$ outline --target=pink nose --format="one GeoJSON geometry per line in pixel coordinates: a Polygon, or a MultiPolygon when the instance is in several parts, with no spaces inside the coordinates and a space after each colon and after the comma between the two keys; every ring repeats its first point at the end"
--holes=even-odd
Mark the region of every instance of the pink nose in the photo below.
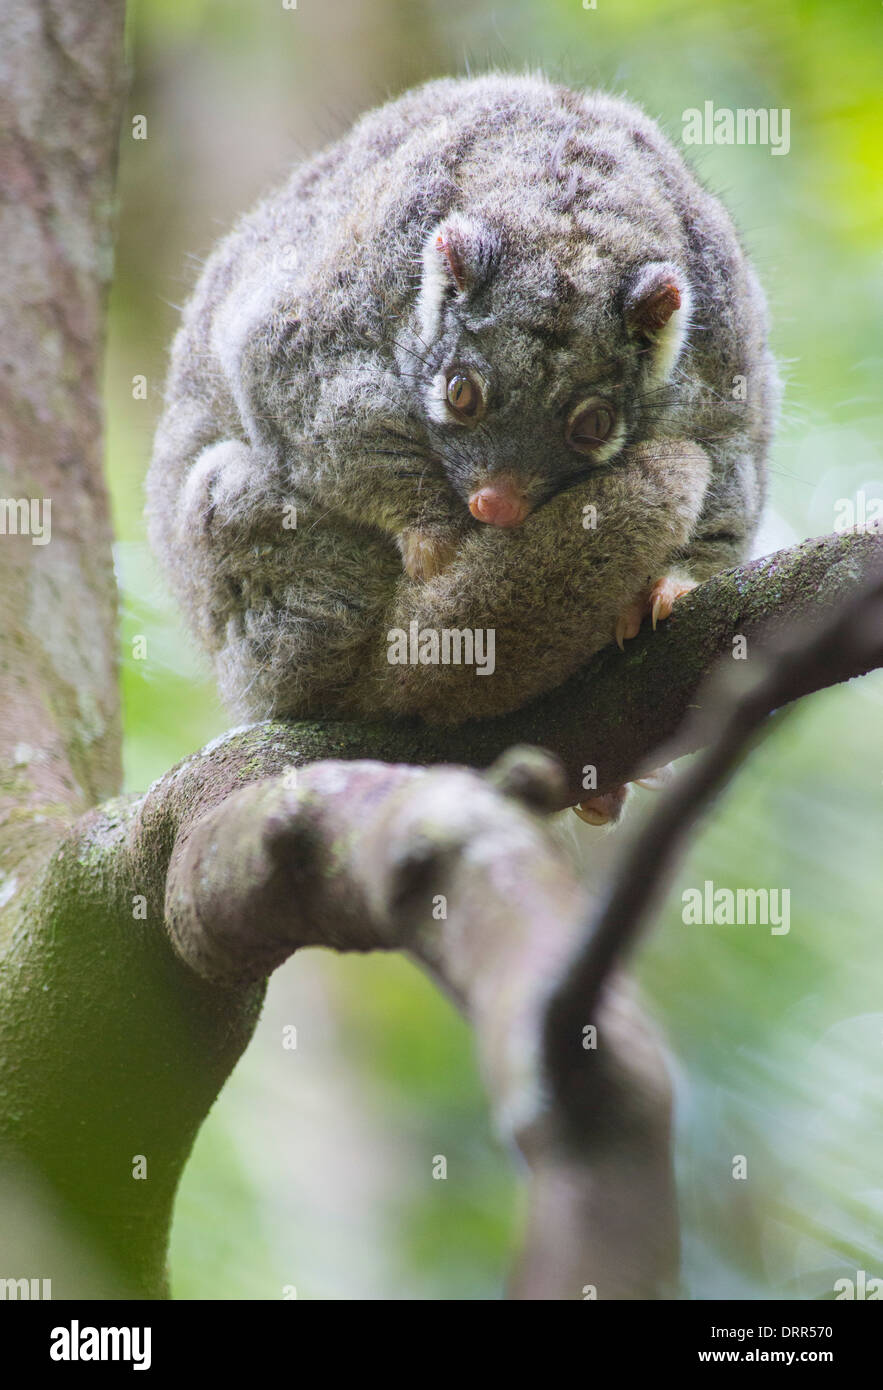
{"type": "Polygon", "coordinates": [[[482,487],[469,497],[469,508],[473,516],[481,522],[501,527],[512,527],[520,525],[530,512],[530,505],[524,496],[513,484],[500,481],[496,484],[482,487]]]}

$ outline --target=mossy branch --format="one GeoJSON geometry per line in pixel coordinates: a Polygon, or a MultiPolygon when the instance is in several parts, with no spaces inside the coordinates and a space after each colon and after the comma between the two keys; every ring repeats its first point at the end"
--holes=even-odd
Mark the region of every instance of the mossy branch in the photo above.
{"type": "MultiPolygon", "coordinates": [[[[818,537],[716,576],[679,601],[671,618],[652,632],[648,622],[623,653],[613,644],[604,649],[564,685],[510,715],[451,726],[429,726],[416,721],[360,723],[314,721],[260,726],[245,736],[255,742],[285,745],[287,760],[302,764],[325,758],[368,758],[427,766],[446,762],[486,769],[512,745],[538,745],[556,754],[566,771],[562,805],[574,804],[585,796],[584,768],[596,768],[598,793],[606,792],[648,771],[663,760],[697,750],[706,741],[709,726],[694,716],[705,698],[708,678],[724,657],[745,653],[748,667],[799,629],[819,622],[857,591],[883,562],[883,532],[877,529],[818,537]]],[[[815,670],[788,695],[791,700],[867,672],[869,662],[860,659],[829,671],[815,670]]]]}

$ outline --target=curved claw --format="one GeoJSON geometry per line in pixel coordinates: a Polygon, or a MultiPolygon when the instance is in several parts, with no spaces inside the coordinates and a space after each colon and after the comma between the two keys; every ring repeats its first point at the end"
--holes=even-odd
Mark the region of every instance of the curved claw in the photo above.
{"type": "Polygon", "coordinates": [[[573,811],[581,820],[590,825],[597,826],[602,826],[610,823],[612,818],[587,803],[581,803],[572,807],[573,811]]]}
{"type": "Polygon", "coordinates": [[[661,577],[640,597],[627,606],[617,620],[615,628],[615,639],[620,649],[624,651],[624,640],[636,636],[645,616],[650,615],[653,631],[657,629],[658,622],[667,619],[671,614],[676,600],[696,587],[696,583],[685,574],[674,572],[661,577]]]}
{"type": "Polygon", "coordinates": [[[628,787],[623,785],[607,793],[588,798],[572,807],[575,814],[586,823],[595,826],[601,826],[620,820],[628,792],[628,787]]]}
{"type": "Polygon", "coordinates": [[[686,575],[675,573],[663,576],[654,584],[650,594],[652,625],[655,631],[658,619],[664,620],[671,616],[675,602],[696,587],[696,583],[686,575]]]}
{"type": "Polygon", "coordinates": [[[624,640],[633,638],[638,634],[644,613],[644,603],[632,603],[617,619],[615,630],[615,639],[620,650],[624,651],[624,640]]]}
{"type": "Polygon", "coordinates": [[[670,762],[648,773],[644,776],[634,779],[635,784],[643,788],[651,790],[660,790],[668,784],[674,776],[674,765],[670,762]]]}

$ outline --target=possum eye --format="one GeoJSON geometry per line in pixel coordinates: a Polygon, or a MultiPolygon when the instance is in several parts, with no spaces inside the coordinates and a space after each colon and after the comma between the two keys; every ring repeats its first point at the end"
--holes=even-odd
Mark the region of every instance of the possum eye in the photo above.
{"type": "Polygon", "coordinates": [[[446,377],[446,401],[454,415],[464,423],[476,422],[484,412],[485,402],[483,383],[476,373],[468,370],[454,370],[446,377]]]}
{"type": "Polygon", "coordinates": [[[611,436],[616,422],[616,413],[614,407],[608,402],[600,398],[593,398],[579,404],[571,413],[566,424],[565,435],[566,441],[571,448],[578,452],[589,455],[601,447],[611,436]]]}

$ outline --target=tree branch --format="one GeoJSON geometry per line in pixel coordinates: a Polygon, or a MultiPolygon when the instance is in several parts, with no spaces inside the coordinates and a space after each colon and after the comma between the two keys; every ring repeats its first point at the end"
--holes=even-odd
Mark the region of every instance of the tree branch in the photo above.
{"type": "MultiPolygon", "coordinates": [[[[815,538],[714,577],[680,600],[672,617],[654,632],[647,625],[622,654],[614,644],[604,649],[564,685],[510,715],[452,726],[429,726],[416,721],[375,722],[313,721],[267,724],[267,745],[284,748],[287,761],[302,765],[325,758],[346,759],[364,758],[426,766],[449,762],[486,769],[512,745],[538,745],[556,754],[566,771],[560,807],[584,799],[583,768],[596,767],[598,793],[609,791],[657,766],[662,747],[670,758],[701,748],[708,732],[701,723],[686,718],[704,696],[700,692],[720,659],[733,653],[734,638],[745,637],[751,657],[786,640],[793,629],[822,620],[858,590],[883,561],[883,531],[871,530],[815,538]]],[[[813,668],[789,691],[789,701],[868,672],[876,661],[860,656],[832,671],[813,668]]]]}
{"type": "Polygon", "coordinates": [[[543,1043],[548,1000],[569,977],[583,944],[588,913],[585,898],[564,855],[527,807],[547,805],[562,796],[559,766],[535,750],[511,753],[484,778],[459,767],[428,771],[368,762],[312,764],[288,787],[283,777],[238,791],[196,823],[177,843],[168,878],[166,918],[179,954],[199,974],[228,985],[265,975],[299,946],[319,943],[340,950],[405,950],[424,964],[463,1008],[474,1027],[485,1082],[500,1132],[517,1142],[530,1166],[531,1220],[528,1247],[511,1292],[525,1298],[580,1298],[588,1284],[604,1299],[654,1297],[672,1290],[676,1274],[677,1238],[670,1150],[669,1089],[660,1049],[636,1002],[621,980],[610,990],[602,1007],[569,1019],[562,1071],[543,1043]],[[585,1025],[597,1027],[597,1042],[586,1048],[585,1025]],[[581,1084],[573,1085],[573,1056],[581,1059],[581,1084]]]}
{"type": "Polygon", "coordinates": [[[695,717],[696,737],[709,746],[664,792],[654,811],[620,859],[611,882],[585,936],[583,948],[551,1001],[545,1023],[545,1046],[548,1063],[572,1098],[566,1109],[572,1113],[580,1095],[586,1096],[583,1068],[572,1038],[581,1020],[603,1008],[606,989],[649,924],[682,851],[702,814],[774,722],[770,712],[786,709],[806,689],[816,689],[883,664],[883,565],[878,565],[872,577],[817,624],[804,623],[763,660],[752,663],[747,688],[719,686],[695,717]]]}

